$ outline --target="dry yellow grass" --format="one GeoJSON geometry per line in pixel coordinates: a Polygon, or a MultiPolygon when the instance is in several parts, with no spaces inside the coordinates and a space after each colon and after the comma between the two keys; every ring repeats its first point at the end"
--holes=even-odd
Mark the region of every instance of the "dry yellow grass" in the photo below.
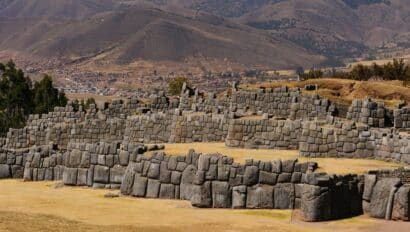
{"type": "Polygon", "coordinates": [[[235,162],[243,163],[247,159],[252,159],[266,161],[270,161],[276,159],[280,159],[284,160],[289,159],[297,159],[301,162],[312,161],[318,162],[320,169],[317,171],[322,171],[334,174],[359,173],[364,173],[369,170],[380,169],[391,169],[403,166],[399,164],[367,159],[350,159],[328,158],[309,158],[299,157],[299,154],[297,150],[282,150],[260,149],[248,149],[232,148],[226,147],[224,143],[189,143],[185,144],[165,144],[165,153],[171,155],[184,155],[188,153],[189,149],[193,149],[198,152],[209,154],[219,153],[234,158],[235,162]]]}
{"type": "Polygon", "coordinates": [[[394,223],[369,218],[365,216],[335,222],[309,223],[302,222],[292,217],[292,212],[288,210],[240,210],[218,209],[199,209],[191,207],[188,201],[148,199],[140,199],[124,197],[108,199],[102,196],[110,190],[97,190],[86,188],[70,187],[54,188],[55,182],[24,182],[17,180],[0,180],[0,231],[84,231],[281,231],[285,232],[292,231],[316,232],[333,231],[385,231],[378,228],[391,225],[409,228],[410,224],[394,223]]]}
{"type": "Polygon", "coordinates": [[[403,86],[402,81],[357,81],[344,79],[328,78],[324,78],[322,79],[315,79],[298,82],[289,82],[285,81],[281,82],[270,82],[252,85],[245,85],[241,87],[252,89],[262,87],[269,87],[273,88],[283,86],[285,85],[289,87],[303,87],[308,84],[317,84],[320,90],[316,91],[304,91],[305,94],[312,94],[316,93],[333,101],[342,104],[350,104],[353,99],[361,99],[367,96],[373,99],[378,100],[385,101],[386,105],[393,108],[399,101],[404,100],[410,103],[410,88],[403,86]]]}

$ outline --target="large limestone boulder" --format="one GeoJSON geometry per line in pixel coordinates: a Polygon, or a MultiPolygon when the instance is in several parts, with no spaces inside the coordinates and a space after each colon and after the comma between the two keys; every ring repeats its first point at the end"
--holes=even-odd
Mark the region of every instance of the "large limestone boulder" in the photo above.
{"type": "Polygon", "coordinates": [[[210,181],[206,181],[203,185],[192,185],[192,188],[191,204],[196,207],[203,208],[208,208],[212,207],[212,202],[211,187],[211,183],[210,181]]]}
{"type": "Polygon", "coordinates": [[[0,179],[10,178],[11,177],[10,166],[6,164],[0,164],[0,179]]]}
{"type": "Polygon", "coordinates": [[[192,194],[192,188],[195,177],[197,170],[194,165],[189,165],[189,166],[185,168],[185,169],[182,173],[181,179],[180,190],[180,199],[187,200],[191,200],[192,194]]]}
{"type": "Polygon", "coordinates": [[[148,183],[147,187],[146,196],[148,198],[158,198],[159,196],[160,186],[160,182],[158,180],[148,179],[148,183]]]}
{"type": "Polygon", "coordinates": [[[400,179],[398,178],[383,178],[377,182],[373,189],[369,208],[370,210],[370,214],[372,217],[379,218],[385,218],[386,214],[386,210],[389,199],[390,193],[392,189],[393,188],[400,184],[400,179]]]}
{"type": "Polygon", "coordinates": [[[302,214],[305,220],[310,222],[321,221],[327,220],[331,218],[331,199],[328,187],[323,187],[305,184],[304,183],[302,190],[301,208],[302,214]]]}
{"type": "Polygon", "coordinates": [[[134,178],[134,182],[133,187],[131,193],[132,196],[140,197],[144,197],[146,193],[147,186],[148,180],[148,178],[144,177],[143,178],[140,174],[136,174],[134,178]]]}
{"type": "Polygon", "coordinates": [[[376,175],[365,175],[364,178],[364,187],[363,196],[362,198],[367,201],[370,201],[372,193],[375,183],[376,185],[377,179],[376,175]]]}
{"type": "Polygon", "coordinates": [[[397,220],[410,221],[410,185],[405,185],[401,187],[400,187],[396,193],[394,197],[394,201],[392,214],[392,218],[393,220],[397,220]]]}
{"type": "Polygon", "coordinates": [[[212,183],[212,196],[213,208],[231,208],[231,197],[232,193],[231,188],[228,182],[214,181],[212,183]]]}
{"type": "Polygon", "coordinates": [[[94,181],[98,183],[103,183],[107,184],[109,181],[110,173],[110,169],[108,167],[99,165],[96,165],[94,169],[94,181]]]}
{"type": "Polygon", "coordinates": [[[123,178],[125,173],[126,168],[122,166],[118,165],[114,165],[110,170],[110,183],[121,184],[123,178]]]}
{"type": "Polygon", "coordinates": [[[246,206],[247,187],[244,185],[239,186],[233,187],[232,194],[232,208],[245,208],[246,206]]]}
{"type": "Polygon", "coordinates": [[[127,167],[123,178],[122,181],[120,189],[122,195],[130,195],[131,193],[134,182],[135,171],[135,167],[136,163],[134,162],[130,162],[130,163],[127,167]]]}
{"type": "Polygon", "coordinates": [[[64,168],[63,175],[63,183],[66,185],[75,185],[77,184],[77,180],[78,170],[77,168],[64,168]]]}
{"type": "Polygon", "coordinates": [[[271,209],[274,207],[273,194],[273,188],[272,186],[264,185],[256,185],[258,186],[248,187],[247,190],[247,194],[246,207],[252,209],[271,209]]]}
{"type": "Polygon", "coordinates": [[[288,184],[277,184],[274,188],[274,208],[277,209],[292,209],[294,208],[295,198],[295,189],[294,184],[286,183],[288,184]]]}
{"type": "Polygon", "coordinates": [[[172,184],[163,184],[165,183],[161,184],[160,189],[159,198],[166,199],[174,199],[175,197],[175,186],[172,184]]]}

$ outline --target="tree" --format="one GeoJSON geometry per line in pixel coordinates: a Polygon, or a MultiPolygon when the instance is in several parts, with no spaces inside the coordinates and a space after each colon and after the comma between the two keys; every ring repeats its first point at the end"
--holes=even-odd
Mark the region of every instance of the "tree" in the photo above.
{"type": "Polygon", "coordinates": [[[56,106],[66,106],[67,100],[64,93],[57,90],[53,86],[51,77],[46,76],[39,82],[34,84],[34,89],[30,79],[21,69],[17,69],[13,61],[10,61],[5,64],[0,63],[0,131],[0,135],[4,135],[8,130],[10,128],[19,128],[23,127],[29,114],[34,113],[46,113],[53,109],[56,106]]]}
{"type": "Polygon", "coordinates": [[[316,70],[312,68],[308,73],[305,73],[301,75],[301,78],[305,80],[311,79],[315,79],[322,78],[323,76],[323,71],[319,70],[321,69],[316,70]]]}
{"type": "Polygon", "coordinates": [[[363,64],[361,64],[355,65],[350,74],[351,79],[356,80],[368,80],[373,76],[373,72],[372,69],[367,66],[361,65],[363,64]]]}
{"type": "Polygon", "coordinates": [[[64,93],[53,87],[53,82],[51,76],[45,75],[41,81],[34,84],[33,94],[34,96],[33,101],[34,99],[34,113],[39,114],[46,113],[53,110],[54,106],[65,106],[67,103],[67,99],[64,93]]]}
{"type": "Polygon", "coordinates": [[[410,69],[408,65],[405,64],[403,59],[398,60],[394,58],[393,63],[390,62],[385,65],[384,66],[384,79],[389,80],[404,80],[408,78],[407,75],[407,74],[409,70],[410,69]]]}
{"type": "Polygon", "coordinates": [[[9,61],[6,65],[2,64],[0,66],[1,75],[0,86],[0,109],[2,121],[1,127],[1,132],[6,132],[10,127],[19,128],[25,125],[24,124],[25,116],[32,112],[33,106],[32,102],[31,81],[29,77],[26,77],[21,69],[17,69],[13,61],[9,61]]]}
{"type": "Polygon", "coordinates": [[[95,106],[96,102],[94,98],[88,98],[85,103],[85,109],[89,109],[91,104],[94,104],[95,106]]]}
{"type": "Polygon", "coordinates": [[[183,88],[183,84],[186,83],[188,84],[188,79],[184,77],[177,77],[169,81],[169,93],[172,95],[177,95],[181,94],[182,88],[183,88]]]}

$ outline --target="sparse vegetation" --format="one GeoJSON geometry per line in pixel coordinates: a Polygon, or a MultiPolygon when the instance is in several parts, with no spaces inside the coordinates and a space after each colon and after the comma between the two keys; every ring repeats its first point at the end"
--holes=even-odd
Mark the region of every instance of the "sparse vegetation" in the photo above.
{"type": "Polygon", "coordinates": [[[314,79],[322,78],[323,76],[323,71],[322,71],[319,69],[313,69],[312,67],[312,69],[308,71],[310,72],[304,73],[300,75],[301,79],[305,80],[314,79]]]}
{"type": "Polygon", "coordinates": [[[52,78],[46,74],[41,81],[33,84],[30,78],[24,74],[23,70],[16,68],[14,61],[10,61],[5,64],[0,63],[0,73],[1,77],[0,82],[0,135],[4,135],[8,130],[10,128],[20,128],[24,126],[27,116],[32,113],[46,113],[53,109],[56,106],[63,106],[67,104],[67,99],[64,93],[53,87],[52,78]]]}
{"type": "Polygon", "coordinates": [[[184,83],[187,83],[188,85],[188,79],[185,77],[178,77],[176,78],[175,78],[170,81],[169,82],[169,93],[172,95],[178,95],[180,94],[184,83]]]}
{"type": "MultiPolygon", "coordinates": [[[[370,66],[359,64],[355,65],[350,72],[341,72],[333,71],[330,73],[331,77],[343,79],[349,79],[361,81],[366,81],[372,79],[379,79],[388,81],[397,80],[402,81],[407,85],[410,81],[410,66],[404,63],[404,59],[394,59],[393,62],[389,62],[383,65],[379,65],[374,63],[370,66]]],[[[308,73],[301,74],[302,79],[307,80],[312,79],[316,79],[325,77],[323,72],[320,70],[311,69],[308,73]]],[[[326,77],[329,77],[328,74],[326,77]]]]}

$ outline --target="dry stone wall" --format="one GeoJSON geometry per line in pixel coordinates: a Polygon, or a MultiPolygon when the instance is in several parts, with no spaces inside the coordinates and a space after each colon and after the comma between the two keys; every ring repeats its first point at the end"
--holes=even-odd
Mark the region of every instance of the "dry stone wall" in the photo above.
{"type": "Polygon", "coordinates": [[[317,165],[316,163],[299,163],[295,160],[264,162],[252,160],[247,160],[245,164],[234,163],[231,158],[220,155],[208,155],[198,154],[191,150],[187,156],[176,156],[172,157],[166,156],[162,153],[157,153],[152,156],[142,156],[137,158],[136,162],[131,162],[125,173],[121,187],[121,194],[137,197],[157,198],[190,200],[193,206],[203,208],[237,208],[260,209],[301,209],[305,218],[310,221],[327,220],[361,214],[361,197],[359,187],[362,183],[357,176],[347,176],[339,177],[313,172],[317,165]]]}
{"type": "Polygon", "coordinates": [[[376,102],[370,101],[372,100],[368,98],[363,100],[353,100],[352,104],[349,108],[347,115],[347,119],[367,124],[373,127],[385,127],[386,123],[386,109],[383,102],[376,102]]]}
{"type": "Polygon", "coordinates": [[[296,149],[299,145],[299,140],[298,136],[302,130],[302,120],[296,120],[295,121],[285,120],[267,119],[261,120],[246,120],[238,119],[236,120],[231,120],[229,125],[227,138],[226,139],[226,145],[232,147],[258,148],[273,149],[271,148],[280,149],[296,149]]]}
{"type": "Polygon", "coordinates": [[[368,213],[372,217],[390,220],[395,220],[410,221],[410,170],[397,169],[399,170],[386,170],[372,171],[368,174],[364,176],[363,205],[364,212],[368,213]]]}
{"type": "Polygon", "coordinates": [[[317,122],[304,122],[299,146],[300,154],[307,157],[331,157],[354,158],[371,158],[388,161],[400,162],[410,164],[410,137],[402,135],[398,132],[393,130],[388,130],[372,129],[365,125],[360,126],[353,122],[336,122],[335,125],[328,125],[317,122]]]}
{"type": "Polygon", "coordinates": [[[397,128],[410,128],[410,108],[406,107],[403,108],[394,110],[394,127],[397,128]]]}
{"type": "Polygon", "coordinates": [[[273,115],[276,117],[283,117],[293,119],[309,119],[320,118],[324,119],[328,115],[334,113],[334,107],[327,99],[323,99],[316,95],[302,95],[299,88],[289,89],[286,86],[281,88],[269,89],[261,89],[257,92],[241,91],[234,91],[231,98],[230,109],[232,111],[237,111],[243,113],[247,112],[262,113],[268,113],[273,115]]]}

